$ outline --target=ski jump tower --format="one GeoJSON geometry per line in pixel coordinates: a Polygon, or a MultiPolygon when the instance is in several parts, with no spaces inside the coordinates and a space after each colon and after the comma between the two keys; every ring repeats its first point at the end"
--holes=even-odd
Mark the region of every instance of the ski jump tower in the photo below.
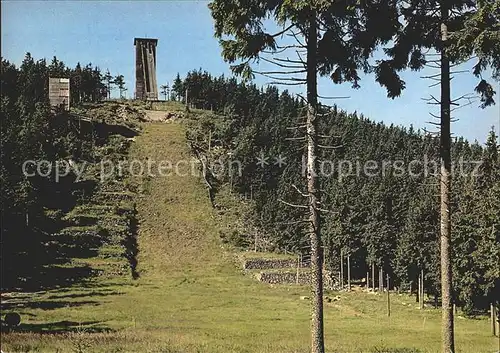
{"type": "Polygon", "coordinates": [[[136,73],[135,96],[136,99],[145,100],[158,100],[158,92],[156,76],[156,48],[158,40],[157,39],[143,38],[135,38],[134,43],[136,54],[136,73]]]}

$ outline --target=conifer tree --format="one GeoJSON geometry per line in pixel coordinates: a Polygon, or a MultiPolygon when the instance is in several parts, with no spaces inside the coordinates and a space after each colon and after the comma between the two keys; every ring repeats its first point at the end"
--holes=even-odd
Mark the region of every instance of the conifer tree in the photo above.
{"type": "MultiPolygon", "coordinates": [[[[498,57],[500,46],[498,39],[498,12],[493,14],[489,13],[492,9],[498,9],[498,0],[482,1],[413,0],[409,2],[401,0],[399,8],[404,18],[403,27],[396,38],[394,46],[385,52],[392,56],[390,60],[379,61],[376,71],[378,81],[389,89],[389,97],[397,96],[404,83],[396,72],[408,68],[415,70],[422,68],[427,62],[423,50],[429,49],[439,52],[439,60],[430,62],[439,67],[440,73],[430,77],[440,82],[440,100],[432,97],[430,101],[440,106],[440,141],[441,175],[440,183],[441,193],[441,266],[442,308],[442,353],[455,352],[454,340],[452,290],[451,234],[451,108],[460,100],[451,98],[451,69],[453,65],[468,60],[473,53],[479,60],[473,73],[479,77],[486,67],[491,63],[496,73],[500,67],[498,57]]],[[[482,79],[475,89],[481,96],[482,106],[492,105],[494,92],[490,84],[482,79]]]]}
{"type": "Polygon", "coordinates": [[[120,98],[124,98],[123,93],[128,89],[125,87],[125,83],[124,76],[119,74],[119,75],[116,76],[113,82],[117,87],[119,90],[119,92],[120,98]]]}
{"type": "Polygon", "coordinates": [[[173,83],[172,88],[172,93],[175,94],[175,99],[178,101],[182,100],[181,99],[184,95],[183,81],[181,80],[180,75],[178,72],[177,75],[173,83]]]}
{"type": "Polygon", "coordinates": [[[107,98],[110,99],[111,97],[111,92],[113,89],[113,85],[115,84],[115,80],[108,69],[107,68],[106,72],[103,77],[104,83],[106,87],[107,98]]]}

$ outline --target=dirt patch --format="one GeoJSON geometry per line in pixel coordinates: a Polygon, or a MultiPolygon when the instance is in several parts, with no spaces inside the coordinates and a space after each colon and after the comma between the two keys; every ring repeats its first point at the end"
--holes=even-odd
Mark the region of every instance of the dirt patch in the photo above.
{"type": "Polygon", "coordinates": [[[145,112],[147,121],[158,122],[171,122],[183,117],[183,114],[180,112],[168,112],[164,111],[146,110],[145,112]]]}
{"type": "Polygon", "coordinates": [[[328,307],[334,308],[346,316],[352,316],[356,317],[359,316],[363,316],[363,313],[345,304],[342,304],[341,301],[340,302],[330,303],[326,302],[324,305],[328,307]]]}

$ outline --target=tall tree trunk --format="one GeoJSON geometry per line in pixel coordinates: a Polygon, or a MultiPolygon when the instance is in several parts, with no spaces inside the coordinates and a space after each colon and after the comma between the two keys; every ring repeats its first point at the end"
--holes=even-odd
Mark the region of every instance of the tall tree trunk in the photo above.
{"type": "Polygon", "coordinates": [[[379,269],[379,273],[378,288],[379,292],[383,292],[383,269],[381,266],[379,269]]]}
{"type": "Polygon", "coordinates": [[[348,252],[347,259],[347,290],[350,291],[351,289],[351,282],[350,265],[350,255],[348,252]]]}
{"type": "Polygon", "coordinates": [[[340,253],[340,287],[342,289],[344,288],[343,283],[344,285],[344,273],[343,254],[343,250],[341,250],[340,253]]]}
{"type": "Polygon", "coordinates": [[[309,227],[311,251],[311,274],[312,296],[312,325],[311,329],[312,337],[312,353],[324,353],[323,312],[323,289],[321,245],[320,216],[318,208],[320,196],[319,195],[317,168],[317,65],[316,61],[317,41],[316,12],[311,9],[309,27],[307,35],[307,124],[307,170],[309,205],[309,227]]]}
{"type": "Polygon", "coordinates": [[[418,288],[417,292],[416,301],[418,303],[420,303],[421,286],[420,274],[418,276],[418,288]]]}
{"type": "Polygon", "coordinates": [[[441,180],[440,186],[441,196],[440,214],[441,218],[440,230],[441,236],[441,281],[442,303],[442,353],[454,353],[454,332],[452,296],[452,275],[450,255],[451,251],[451,216],[450,211],[451,175],[451,154],[450,150],[451,142],[451,125],[450,109],[451,101],[450,78],[450,63],[446,49],[448,37],[448,30],[447,25],[449,14],[449,10],[445,4],[447,2],[441,1],[441,37],[442,41],[441,60],[441,100],[440,105],[441,109],[440,113],[441,117],[440,130],[441,180]]]}
{"type": "Polygon", "coordinates": [[[375,266],[373,262],[372,261],[371,267],[372,265],[372,284],[373,292],[375,292],[375,266]]]}
{"type": "Polygon", "coordinates": [[[420,309],[424,309],[424,292],[425,294],[424,285],[424,272],[422,268],[420,276],[421,280],[420,298],[420,309]]]}

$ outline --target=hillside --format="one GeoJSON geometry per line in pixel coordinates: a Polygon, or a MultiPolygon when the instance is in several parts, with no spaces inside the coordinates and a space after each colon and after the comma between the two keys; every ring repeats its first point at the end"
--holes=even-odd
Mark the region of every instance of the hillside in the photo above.
{"type": "MultiPolygon", "coordinates": [[[[309,344],[309,302],[300,298],[308,295],[309,287],[298,285],[269,285],[257,282],[249,276],[244,276],[231,247],[222,244],[220,234],[236,223],[233,213],[223,214],[212,208],[200,175],[182,175],[171,174],[164,177],[128,176],[120,182],[135,191],[132,196],[137,214],[137,279],[132,279],[128,271],[92,277],[85,281],[36,292],[23,291],[2,293],[2,306],[7,305],[5,312],[16,311],[22,315],[22,324],[14,333],[2,334],[2,349],[7,352],[260,352],[307,352],[309,344]]],[[[391,318],[386,317],[386,296],[354,291],[326,294],[330,296],[340,295],[340,300],[325,304],[325,336],[328,352],[387,352],[382,347],[400,348],[399,352],[437,352],[440,345],[440,311],[430,307],[417,311],[413,299],[404,294],[392,296],[391,318]]],[[[186,124],[174,122],[141,122],[141,132],[134,140],[127,155],[128,160],[170,161],[174,164],[181,160],[191,161],[192,155],[186,139],[186,124]]],[[[496,341],[489,333],[489,325],[486,319],[473,320],[460,317],[456,321],[457,346],[460,352],[486,352],[495,350],[496,341]]],[[[111,264],[98,256],[75,260],[91,267],[101,266],[102,273],[108,273],[111,264]]]]}
{"type": "MultiPolygon", "coordinates": [[[[440,168],[439,139],[436,134],[414,129],[408,120],[409,127],[390,125],[374,121],[358,112],[348,112],[335,105],[321,105],[318,123],[318,167],[322,213],[321,239],[325,266],[330,271],[341,271],[341,263],[347,268],[346,254],[350,254],[351,276],[358,279],[370,272],[373,287],[382,282],[374,275],[379,271],[390,276],[392,287],[417,293],[419,277],[423,274],[425,292],[439,301],[441,295],[439,182],[440,168]]],[[[258,236],[265,239],[267,245],[258,249],[271,249],[309,256],[309,232],[303,207],[307,202],[303,195],[307,182],[305,172],[305,105],[302,99],[288,91],[272,86],[262,87],[222,76],[216,77],[201,69],[188,72],[184,80],[179,79],[179,87],[189,89],[192,108],[212,109],[189,123],[189,139],[206,158],[210,167],[215,170],[221,162],[227,166],[236,162],[238,169],[214,177],[214,187],[228,187],[234,192],[252,201],[254,205],[251,217],[260,229],[267,230],[258,236]]],[[[452,244],[453,302],[469,315],[485,314],[500,295],[500,271],[498,264],[500,237],[500,158],[496,132],[491,129],[484,147],[457,136],[451,145],[452,181],[450,211],[453,216],[452,244]]],[[[255,237],[250,231],[235,239],[238,245],[253,244],[255,237]]]]}

